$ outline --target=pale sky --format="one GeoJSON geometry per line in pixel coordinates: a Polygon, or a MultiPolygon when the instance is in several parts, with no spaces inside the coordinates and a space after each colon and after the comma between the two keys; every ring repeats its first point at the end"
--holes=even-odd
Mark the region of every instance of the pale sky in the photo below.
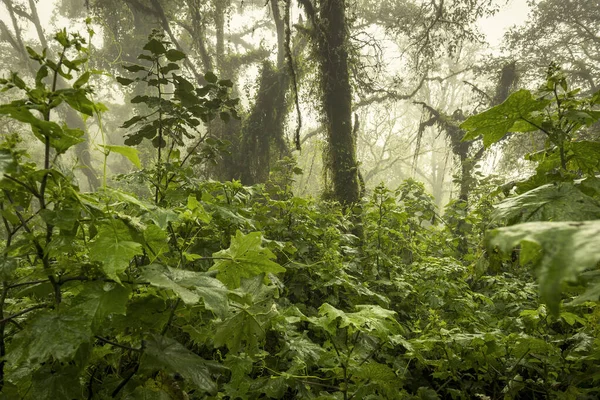
{"type": "Polygon", "coordinates": [[[499,48],[505,31],[514,25],[520,25],[526,21],[529,10],[526,0],[510,0],[508,5],[502,8],[502,10],[493,16],[479,21],[479,27],[483,33],[485,33],[491,46],[495,48],[499,48]]]}
{"type": "MultiPolygon", "coordinates": [[[[499,48],[504,32],[510,27],[516,24],[521,24],[526,20],[529,8],[526,0],[509,0],[509,4],[498,13],[492,17],[483,19],[478,23],[481,30],[487,37],[491,47],[499,48]]],[[[44,26],[47,27],[52,17],[54,8],[55,0],[44,0],[37,2],[39,16],[44,26]]],[[[5,8],[0,1],[0,18],[5,22],[8,27],[12,29],[12,24],[5,8]]],[[[35,38],[35,32],[31,31],[26,33],[26,38],[35,38]]]]}

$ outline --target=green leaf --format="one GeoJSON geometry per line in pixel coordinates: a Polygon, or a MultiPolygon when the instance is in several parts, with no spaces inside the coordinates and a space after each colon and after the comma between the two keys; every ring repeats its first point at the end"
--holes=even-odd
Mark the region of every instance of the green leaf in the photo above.
{"type": "MultiPolygon", "coordinates": [[[[124,65],[123,68],[130,72],[136,72],[143,71],[147,71],[147,70],[144,66],[133,64],[131,65],[124,65]]],[[[119,80],[119,78],[116,79],[119,80]]],[[[125,79],[127,78],[122,78],[125,79]]]]}
{"type": "Polygon", "coordinates": [[[61,92],[62,98],[74,109],[84,114],[89,116],[93,116],[95,110],[94,103],[88,99],[85,93],[81,90],[68,89],[61,92]]]}
{"type": "Polygon", "coordinates": [[[26,330],[22,331],[18,335],[23,335],[27,338],[24,342],[26,358],[31,362],[43,362],[47,360],[51,357],[59,361],[69,360],[73,357],[79,346],[83,343],[88,342],[92,334],[90,327],[90,322],[85,315],[81,315],[72,310],[64,311],[66,308],[61,308],[60,311],[43,311],[34,316],[31,321],[26,330]]]}
{"type": "Polygon", "coordinates": [[[163,54],[167,51],[166,50],[163,44],[158,40],[153,38],[149,42],[144,45],[143,50],[146,50],[151,52],[152,54],[157,55],[163,54]]]}
{"type": "Polygon", "coordinates": [[[545,221],[579,221],[600,219],[600,202],[585,194],[572,183],[558,183],[544,185],[518,196],[508,198],[495,207],[494,217],[505,220],[511,225],[520,222],[545,221]]]}
{"type": "Polygon", "coordinates": [[[173,49],[171,49],[167,51],[165,55],[168,60],[174,62],[175,62],[179,61],[187,57],[186,56],[183,52],[173,49]]]}
{"type": "Polygon", "coordinates": [[[91,327],[94,332],[105,323],[106,318],[110,315],[115,314],[126,315],[126,308],[131,292],[130,288],[110,282],[85,282],[80,292],[72,301],[73,310],[80,315],[85,316],[91,323],[91,327]]]}
{"type": "Polygon", "coordinates": [[[229,87],[229,88],[233,87],[233,82],[230,80],[219,80],[218,83],[221,86],[229,87]]]}
{"type": "Polygon", "coordinates": [[[172,400],[172,398],[169,394],[157,387],[147,387],[137,386],[134,391],[125,398],[125,400],[172,400]]]}
{"type": "Polygon", "coordinates": [[[532,113],[542,110],[549,104],[550,101],[535,99],[530,91],[524,89],[516,92],[510,96],[501,104],[488,110],[469,118],[459,126],[466,132],[463,141],[469,140],[473,140],[482,135],[485,147],[487,147],[503,138],[509,132],[524,132],[537,130],[536,127],[527,122],[535,119],[532,113]]]}
{"type": "Polygon", "coordinates": [[[76,367],[71,365],[61,366],[55,366],[45,365],[33,374],[32,379],[31,398],[38,400],[75,399],[84,398],[84,391],[79,380],[79,372],[76,367]]]}
{"type": "Polygon", "coordinates": [[[86,71],[74,82],[73,87],[74,89],[78,89],[85,85],[88,82],[91,75],[90,72],[86,71]]]}
{"type": "Polygon", "coordinates": [[[138,150],[132,147],[127,146],[111,145],[100,145],[111,152],[115,152],[124,156],[136,166],[136,167],[141,169],[141,163],[138,154],[138,150]]]}
{"type": "Polygon", "coordinates": [[[121,85],[126,86],[130,85],[131,83],[135,82],[135,80],[127,78],[122,77],[118,76],[120,77],[116,77],[116,79],[121,85]]]}
{"type": "Polygon", "coordinates": [[[121,128],[128,128],[141,121],[145,120],[147,118],[144,116],[135,116],[130,119],[124,122],[121,126],[121,128]]]}
{"type": "Polygon", "coordinates": [[[218,82],[218,78],[212,71],[208,71],[204,76],[205,80],[210,83],[214,83],[213,84],[218,82]]]}
{"type": "Polygon", "coordinates": [[[561,284],[566,281],[575,281],[580,272],[595,267],[600,260],[600,221],[589,221],[587,222],[532,222],[492,230],[489,236],[489,246],[497,246],[504,252],[512,251],[515,246],[528,243],[535,246],[539,252],[536,264],[538,271],[541,296],[543,301],[547,303],[550,310],[557,316],[560,300],[561,284]]]}
{"type": "Polygon", "coordinates": [[[180,68],[178,64],[174,63],[170,63],[165,66],[160,68],[160,72],[165,75],[172,71],[179,70],[180,68]]]}
{"type": "Polygon", "coordinates": [[[0,149],[0,180],[4,179],[4,174],[14,171],[16,164],[12,154],[9,150],[5,149],[0,149]]]}
{"type": "Polygon", "coordinates": [[[243,309],[224,321],[218,325],[213,339],[215,347],[227,346],[230,351],[235,354],[241,350],[243,344],[246,343],[246,353],[253,354],[258,351],[258,342],[264,338],[266,333],[259,321],[251,311],[247,309],[243,309]]]}
{"type": "Polygon", "coordinates": [[[262,236],[260,232],[256,232],[245,235],[237,231],[236,236],[231,238],[231,243],[229,248],[213,254],[213,257],[219,258],[210,269],[218,271],[217,278],[230,288],[234,288],[239,287],[241,278],[250,278],[265,273],[278,273],[285,272],[285,269],[275,262],[271,260],[277,257],[268,249],[262,247],[262,236]]]}
{"type": "Polygon", "coordinates": [[[231,117],[230,118],[230,114],[226,112],[220,112],[220,119],[225,122],[229,122],[231,117]]]}
{"type": "Polygon", "coordinates": [[[227,288],[219,281],[202,273],[157,265],[153,264],[145,267],[141,275],[142,279],[147,280],[151,285],[165,289],[170,289],[187,304],[197,304],[201,298],[204,300],[206,308],[214,311],[219,315],[223,316],[227,314],[228,308],[227,288]]]}
{"type": "Polygon", "coordinates": [[[36,88],[41,89],[45,88],[44,87],[44,79],[49,75],[48,71],[48,67],[44,65],[42,65],[36,74],[35,83],[36,81],[36,88]]]}
{"type": "Polygon", "coordinates": [[[217,385],[210,376],[210,364],[205,360],[188,350],[176,340],[162,336],[157,335],[153,335],[145,341],[145,349],[142,361],[143,368],[156,369],[163,369],[171,373],[176,373],[180,374],[199,389],[214,394],[217,390],[217,385]]]}
{"type": "Polygon", "coordinates": [[[110,226],[104,225],[99,229],[95,239],[90,245],[90,260],[102,263],[102,268],[108,277],[120,283],[119,275],[125,271],[134,256],[143,254],[142,244],[131,241],[131,237],[127,231],[127,229],[121,221],[115,221],[115,226],[110,226]]]}
{"type": "Polygon", "coordinates": [[[310,322],[324,329],[332,335],[335,335],[338,328],[350,327],[350,332],[358,331],[376,336],[386,340],[392,334],[398,332],[398,325],[395,319],[396,312],[374,305],[359,305],[355,306],[358,311],[353,313],[347,313],[334,307],[325,302],[319,309],[319,317],[308,318],[310,322]]]}

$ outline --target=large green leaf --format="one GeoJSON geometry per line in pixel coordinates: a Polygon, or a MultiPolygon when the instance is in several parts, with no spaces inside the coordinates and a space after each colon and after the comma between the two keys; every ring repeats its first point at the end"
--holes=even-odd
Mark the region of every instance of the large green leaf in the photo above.
{"type": "Polygon", "coordinates": [[[222,316],[226,315],[228,308],[227,288],[217,279],[207,276],[203,273],[179,269],[154,264],[144,267],[141,277],[149,282],[154,286],[171,290],[187,304],[197,304],[201,297],[204,301],[206,308],[214,311],[218,314],[222,316]]]}
{"type": "Polygon", "coordinates": [[[483,135],[484,145],[487,147],[503,138],[508,132],[524,132],[537,130],[537,128],[526,121],[538,121],[533,113],[544,109],[550,102],[546,100],[535,99],[530,91],[524,89],[516,92],[510,96],[501,104],[479,114],[473,116],[464,121],[459,127],[467,132],[462,140],[473,140],[483,135]]]}
{"type": "Polygon", "coordinates": [[[141,168],[141,163],[138,154],[138,150],[134,148],[129,146],[109,145],[100,145],[111,152],[114,152],[122,155],[134,164],[137,168],[141,168]]]}
{"type": "Polygon", "coordinates": [[[213,254],[213,257],[217,259],[214,265],[209,269],[218,271],[217,278],[221,280],[224,284],[231,288],[239,287],[241,278],[248,278],[265,273],[277,273],[286,272],[284,268],[272,260],[276,256],[268,249],[262,247],[262,236],[260,232],[255,232],[245,235],[238,231],[235,236],[231,238],[231,243],[229,248],[213,254]]]}
{"type": "Polygon", "coordinates": [[[561,284],[565,281],[574,281],[581,271],[595,267],[600,260],[600,221],[589,221],[585,222],[532,222],[492,230],[489,236],[489,246],[497,246],[504,251],[510,251],[519,244],[523,245],[522,251],[526,260],[535,260],[538,269],[541,297],[546,302],[553,313],[557,314],[559,309],[561,284]]]}
{"type": "Polygon", "coordinates": [[[104,225],[99,229],[94,242],[90,244],[90,260],[102,263],[102,268],[108,277],[120,283],[119,275],[125,271],[134,256],[143,254],[141,243],[131,241],[131,237],[127,231],[127,229],[121,221],[114,221],[114,225],[104,225]]]}
{"type": "Polygon", "coordinates": [[[234,353],[238,353],[245,343],[245,350],[246,354],[254,354],[259,351],[259,343],[265,336],[267,327],[271,324],[271,321],[278,313],[273,300],[277,290],[275,286],[265,286],[262,274],[248,279],[243,279],[240,287],[231,293],[237,312],[227,319],[217,325],[216,333],[213,340],[216,347],[225,346],[234,353]]]}
{"type": "Polygon", "coordinates": [[[266,332],[262,324],[254,313],[248,308],[244,308],[218,325],[213,339],[215,347],[227,346],[228,349],[235,354],[241,350],[243,344],[246,343],[246,353],[253,354],[258,351],[258,344],[265,336],[266,332]]]}
{"type": "Polygon", "coordinates": [[[82,315],[75,311],[62,308],[58,311],[44,311],[39,313],[33,317],[31,322],[26,329],[19,334],[24,336],[23,340],[16,341],[22,346],[26,348],[23,354],[26,360],[33,362],[43,362],[52,357],[60,361],[67,360],[73,357],[79,346],[89,340],[92,335],[90,328],[89,320],[86,315],[82,315]]]}
{"type": "Polygon", "coordinates": [[[177,373],[188,379],[199,389],[214,394],[217,390],[217,385],[211,377],[209,368],[211,368],[210,363],[188,350],[176,340],[162,336],[154,335],[145,341],[145,349],[142,361],[143,368],[156,369],[163,369],[171,373],[177,373]]]}
{"type": "Polygon", "coordinates": [[[358,331],[385,339],[393,333],[397,333],[399,327],[395,319],[395,312],[376,305],[356,305],[357,312],[347,313],[334,307],[326,302],[319,309],[319,316],[307,319],[315,325],[321,327],[332,335],[335,335],[338,328],[349,328],[351,333],[358,331]]]}
{"type": "Polygon", "coordinates": [[[32,378],[31,398],[37,400],[77,399],[84,398],[84,391],[79,379],[79,372],[75,366],[67,364],[65,367],[57,366],[45,365],[34,373],[32,378]]]}
{"type": "Polygon", "coordinates": [[[109,315],[114,314],[125,315],[127,303],[131,292],[131,288],[108,282],[86,282],[78,295],[72,300],[73,308],[81,315],[87,317],[94,331],[103,323],[109,315]]]}
{"type": "Polygon", "coordinates": [[[544,221],[580,221],[600,219],[600,202],[584,193],[572,183],[557,183],[544,185],[517,196],[508,198],[495,207],[495,217],[505,220],[510,224],[521,222],[544,221]]]}

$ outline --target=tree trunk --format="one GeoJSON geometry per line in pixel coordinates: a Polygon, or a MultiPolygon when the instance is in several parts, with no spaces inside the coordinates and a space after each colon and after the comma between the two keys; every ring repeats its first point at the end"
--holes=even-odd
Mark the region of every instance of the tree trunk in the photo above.
{"type": "Polygon", "coordinates": [[[321,76],[322,101],[325,114],[328,140],[328,166],[331,176],[334,200],[339,201],[345,208],[358,202],[360,195],[356,151],[352,131],[352,96],[348,68],[347,33],[347,25],[345,13],[345,0],[323,0],[320,5],[317,32],[320,32],[317,43],[321,76]]]}

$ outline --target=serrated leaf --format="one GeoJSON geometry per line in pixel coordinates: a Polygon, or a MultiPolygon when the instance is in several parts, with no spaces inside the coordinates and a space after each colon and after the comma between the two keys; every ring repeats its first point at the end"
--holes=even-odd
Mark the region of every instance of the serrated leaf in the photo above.
{"type": "Polygon", "coordinates": [[[53,367],[46,365],[35,372],[32,377],[31,399],[40,400],[75,399],[84,397],[84,391],[79,381],[79,372],[75,366],[59,366],[53,367]]]}
{"type": "Polygon", "coordinates": [[[583,193],[573,183],[558,183],[544,185],[518,196],[508,198],[495,207],[494,217],[505,220],[511,225],[520,222],[545,221],[579,221],[600,219],[600,203],[593,198],[583,193]]]}
{"type": "Polygon", "coordinates": [[[527,122],[533,120],[532,113],[542,110],[549,104],[550,101],[535,99],[530,91],[523,89],[512,94],[501,104],[474,116],[470,117],[459,126],[466,132],[463,140],[473,140],[483,135],[484,145],[487,147],[503,138],[509,131],[520,132],[537,130],[536,127],[527,122]]]}
{"type": "Polygon", "coordinates": [[[100,145],[111,152],[115,152],[124,156],[137,167],[141,169],[141,163],[138,154],[138,150],[132,147],[127,146],[113,145],[100,145]]]}
{"type": "Polygon", "coordinates": [[[125,397],[125,400],[172,400],[172,397],[167,393],[159,388],[152,388],[139,386],[131,393],[125,397]]]}
{"type": "Polygon", "coordinates": [[[370,361],[358,366],[352,366],[350,369],[352,373],[352,377],[353,381],[365,381],[384,382],[393,381],[397,380],[397,376],[391,368],[384,364],[379,363],[374,361],[370,361]]]}
{"type": "Polygon", "coordinates": [[[350,332],[358,331],[376,336],[386,340],[392,334],[398,332],[398,325],[395,319],[395,312],[376,305],[358,305],[354,307],[359,311],[351,313],[347,313],[334,307],[326,302],[319,309],[319,317],[315,317],[309,318],[309,321],[315,325],[321,327],[332,335],[335,335],[338,328],[350,327],[350,332]]]}
{"type": "Polygon", "coordinates": [[[145,343],[145,349],[142,361],[144,368],[154,369],[158,368],[167,370],[168,372],[180,374],[200,390],[213,394],[217,391],[217,385],[211,377],[208,362],[197,355],[189,351],[185,347],[175,340],[167,337],[156,335],[152,335],[145,343]]]}
{"type": "Polygon", "coordinates": [[[258,344],[265,336],[266,332],[250,310],[245,309],[238,312],[218,325],[213,339],[215,347],[227,346],[230,351],[235,354],[239,352],[243,344],[246,344],[246,353],[253,354],[258,350],[258,344]]]}
{"type": "Polygon", "coordinates": [[[238,231],[235,236],[231,238],[231,243],[229,248],[213,254],[216,259],[215,264],[209,269],[218,271],[217,278],[223,282],[228,288],[235,288],[240,286],[241,278],[248,278],[263,274],[273,273],[273,274],[285,272],[286,270],[278,264],[271,260],[277,257],[268,249],[262,247],[262,234],[259,232],[255,232],[245,235],[238,231]]]}
{"type": "MultiPolygon", "coordinates": [[[[104,225],[99,229],[95,239],[90,245],[89,249],[90,253],[90,260],[100,262],[103,270],[108,277],[120,283],[119,275],[125,271],[134,256],[143,254],[142,244],[131,241],[131,237],[127,231],[127,228],[123,226],[116,227],[104,225]]],[[[120,225],[124,225],[120,220],[120,225]]]]}
{"type": "Polygon", "coordinates": [[[79,346],[83,343],[88,341],[92,335],[90,327],[91,324],[86,315],[81,315],[71,310],[64,311],[62,307],[60,311],[43,311],[34,316],[31,321],[26,330],[19,333],[27,338],[24,342],[26,349],[26,359],[31,362],[43,362],[52,357],[59,361],[67,360],[73,357],[79,346]]]}
{"type": "Polygon", "coordinates": [[[539,283],[542,300],[546,303],[554,315],[558,314],[560,300],[561,284],[566,281],[574,281],[580,272],[595,267],[600,260],[600,221],[589,221],[585,222],[532,222],[492,230],[489,236],[489,246],[497,246],[503,251],[508,252],[521,243],[531,243],[537,246],[539,253],[536,264],[539,277],[539,283]]]}
{"type": "Polygon", "coordinates": [[[166,50],[163,44],[158,40],[153,38],[153,39],[148,40],[150,41],[144,45],[143,50],[146,50],[151,52],[152,54],[157,55],[163,54],[167,51],[166,50]]]}
{"type": "Polygon", "coordinates": [[[83,316],[87,316],[94,331],[103,324],[108,316],[112,314],[126,315],[126,308],[131,292],[131,288],[108,282],[85,282],[81,291],[72,301],[73,310],[83,316]]]}
{"type": "Polygon", "coordinates": [[[187,304],[197,304],[202,297],[207,308],[222,316],[227,315],[228,307],[227,288],[218,280],[208,276],[203,273],[179,269],[154,264],[145,267],[141,275],[143,279],[148,281],[151,285],[165,289],[170,289],[187,304]]]}

